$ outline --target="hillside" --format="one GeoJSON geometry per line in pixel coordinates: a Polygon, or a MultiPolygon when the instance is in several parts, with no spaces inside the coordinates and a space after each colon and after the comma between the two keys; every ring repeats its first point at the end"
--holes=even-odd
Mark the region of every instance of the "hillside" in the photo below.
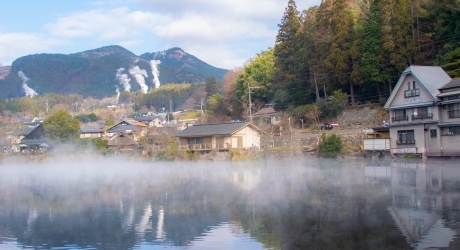
{"type": "Polygon", "coordinates": [[[146,53],[141,56],[136,55],[130,51],[120,46],[107,46],[100,48],[67,55],[61,54],[42,54],[28,55],[17,59],[12,63],[11,68],[3,67],[0,76],[0,86],[3,90],[0,94],[1,99],[28,96],[47,93],[72,94],[79,94],[85,97],[90,96],[100,98],[114,95],[118,92],[127,91],[136,91],[141,90],[145,93],[156,86],[175,83],[192,83],[203,82],[208,76],[215,76],[218,81],[222,79],[226,71],[209,65],[179,48],[175,48],[155,53],[146,53]]]}
{"type": "Polygon", "coordinates": [[[161,69],[160,80],[163,82],[180,82],[187,83],[202,82],[209,76],[214,76],[220,81],[227,70],[214,67],[185,52],[181,49],[176,47],[168,50],[154,53],[143,53],[140,57],[148,61],[155,60],[161,61],[160,65],[161,69]]]}

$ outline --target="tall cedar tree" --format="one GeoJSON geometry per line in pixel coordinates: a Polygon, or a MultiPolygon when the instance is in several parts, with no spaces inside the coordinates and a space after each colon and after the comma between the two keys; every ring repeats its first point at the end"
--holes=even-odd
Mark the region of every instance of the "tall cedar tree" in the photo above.
{"type": "Polygon", "coordinates": [[[217,82],[214,76],[212,76],[207,78],[206,77],[205,86],[206,86],[205,88],[207,93],[207,97],[213,96],[213,95],[218,93],[218,87],[217,82]]]}
{"type": "Polygon", "coordinates": [[[312,54],[312,60],[310,60],[310,69],[314,75],[315,81],[318,85],[319,89],[324,87],[324,89],[333,90],[334,88],[329,81],[329,73],[326,68],[324,63],[329,54],[329,50],[331,46],[331,36],[329,28],[329,24],[332,14],[333,0],[326,0],[321,3],[315,16],[317,29],[316,28],[313,44],[314,42],[314,51],[312,54]]]}
{"type": "Polygon", "coordinates": [[[277,102],[277,107],[281,108],[285,108],[290,105],[294,104],[297,100],[291,97],[296,96],[295,90],[295,85],[301,81],[298,76],[298,72],[299,64],[297,60],[297,52],[300,27],[300,17],[294,0],[289,0],[288,5],[286,8],[280,24],[278,24],[279,30],[276,39],[276,44],[274,49],[275,61],[274,80],[276,92],[275,95],[275,102],[277,102]]]}
{"type": "Polygon", "coordinates": [[[395,56],[395,43],[393,25],[394,0],[380,0],[378,7],[378,11],[380,19],[380,35],[382,43],[381,44],[381,49],[379,57],[380,64],[382,68],[380,75],[381,80],[382,78],[382,83],[387,83],[391,90],[391,85],[393,80],[398,77],[399,72],[397,72],[393,64],[391,59],[395,56]]]}
{"type": "Polygon", "coordinates": [[[352,46],[353,38],[353,17],[346,0],[336,0],[332,8],[333,15],[331,16],[329,29],[332,37],[332,42],[329,54],[325,61],[325,65],[332,74],[334,79],[333,80],[341,85],[350,84],[350,92],[353,94],[352,86],[349,75],[352,69],[352,65],[350,53],[350,50],[352,46]]]}
{"type": "Polygon", "coordinates": [[[316,82],[317,84],[316,78],[318,74],[318,68],[315,68],[318,64],[316,56],[315,38],[317,27],[316,15],[318,12],[318,7],[310,7],[303,15],[302,28],[302,39],[301,37],[303,49],[301,51],[308,68],[310,81],[312,83],[310,86],[310,93],[315,93],[315,97],[314,100],[316,100],[318,92],[316,90],[316,82]]]}
{"type": "MultiPolygon", "coordinates": [[[[367,84],[377,84],[377,89],[380,90],[379,86],[382,81],[380,77],[381,73],[381,69],[380,62],[378,56],[380,55],[381,47],[381,40],[379,32],[380,26],[380,18],[377,11],[378,9],[379,0],[374,0],[370,8],[369,16],[364,26],[364,35],[361,44],[361,52],[362,56],[361,67],[361,71],[364,77],[367,84]]],[[[379,96],[381,94],[379,90],[379,96]]]]}
{"type": "Polygon", "coordinates": [[[411,32],[411,17],[410,0],[397,0],[395,3],[393,22],[393,26],[395,46],[394,53],[390,58],[392,65],[394,65],[396,72],[402,72],[407,66],[411,65],[415,61],[412,57],[412,52],[414,48],[411,32]]]}

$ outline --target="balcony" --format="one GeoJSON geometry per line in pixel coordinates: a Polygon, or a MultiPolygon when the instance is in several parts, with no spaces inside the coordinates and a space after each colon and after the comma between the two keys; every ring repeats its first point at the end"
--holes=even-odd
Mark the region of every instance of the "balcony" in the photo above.
{"type": "Polygon", "coordinates": [[[398,145],[404,145],[411,144],[415,144],[415,140],[397,140],[396,143],[398,145]]]}
{"type": "Polygon", "coordinates": [[[455,118],[460,118],[460,110],[450,110],[452,111],[448,111],[448,116],[450,119],[455,118]]]}
{"type": "Polygon", "coordinates": [[[405,98],[419,96],[420,94],[420,90],[418,89],[414,89],[410,90],[406,90],[404,93],[405,98]]]}
{"type": "Polygon", "coordinates": [[[392,122],[399,121],[408,121],[408,116],[400,115],[402,116],[395,116],[391,118],[392,120],[392,122]]]}
{"type": "Polygon", "coordinates": [[[416,115],[412,115],[411,118],[412,116],[412,120],[419,119],[433,119],[433,113],[420,113],[416,115]]]}

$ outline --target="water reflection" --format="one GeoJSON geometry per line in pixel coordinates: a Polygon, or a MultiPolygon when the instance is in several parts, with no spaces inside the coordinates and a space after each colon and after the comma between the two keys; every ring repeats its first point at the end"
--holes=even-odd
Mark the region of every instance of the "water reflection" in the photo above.
{"type": "Polygon", "coordinates": [[[32,166],[20,165],[4,165],[0,167],[0,249],[38,248],[43,249],[161,249],[167,248],[196,249],[416,249],[438,248],[459,249],[460,245],[458,238],[460,231],[460,165],[457,160],[408,162],[400,161],[330,160],[304,159],[237,163],[159,163],[153,164],[108,160],[90,161],[47,163],[32,166]]]}

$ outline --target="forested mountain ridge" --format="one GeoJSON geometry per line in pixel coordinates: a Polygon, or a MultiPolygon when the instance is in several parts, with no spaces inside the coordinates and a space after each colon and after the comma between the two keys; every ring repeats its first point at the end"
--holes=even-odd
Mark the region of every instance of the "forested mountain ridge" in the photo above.
{"type": "Polygon", "coordinates": [[[207,77],[214,76],[220,81],[227,70],[214,67],[185,52],[180,48],[175,47],[167,50],[154,53],[145,53],[139,56],[141,58],[149,61],[153,60],[157,60],[161,61],[162,71],[161,76],[161,80],[165,82],[179,82],[190,83],[198,81],[204,82],[207,77]]]}
{"type": "Polygon", "coordinates": [[[0,99],[28,96],[47,93],[70,94],[78,94],[84,96],[91,96],[99,98],[115,95],[119,92],[140,90],[145,93],[156,86],[174,83],[195,83],[204,82],[207,77],[215,76],[218,81],[222,79],[227,70],[213,67],[190,55],[179,48],[138,56],[120,46],[106,46],[101,48],[70,54],[41,54],[29,55],[16,59],[9,70],[0,81],[0,99]],[[151,55],[164,55],[158,58],[151,55]],[[178,58],[178,54],[183,55],[178,58]]]}

